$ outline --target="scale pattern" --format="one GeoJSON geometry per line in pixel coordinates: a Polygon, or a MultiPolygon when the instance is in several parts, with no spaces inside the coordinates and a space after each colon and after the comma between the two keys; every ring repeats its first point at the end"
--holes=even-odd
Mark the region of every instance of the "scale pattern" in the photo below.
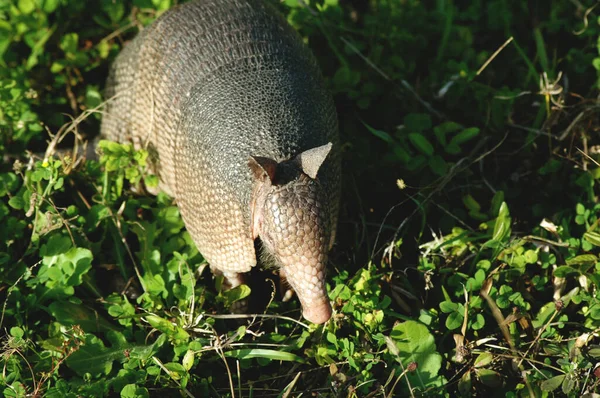
{"type": "Polygon", "coordinates": [[[279,200],[270,201],[260,212],[265,214],[264,229],[272,225],[275,231],[262,231],[271,241],[272,252],[303,304],[306,316],[306,304],[326,301],[324,269],[328,251],[335,236],[340,190],[340,160],[336,113],[315,60],[298,35],[270,5],[257,0],[198,0],[178,6],[165,13],[124,48],[112,67],[105,92],[108,102],[102,125],[102,136],[118,142],[133,142],[135,147],[149,149],[154,172],[158,175],[161,189],[175,197],[187,228],[201,252],[214,269],[224,273],[234,285],[241,282],[238,274],[249,271],[256,263],[254,244],[252,202],[257,183],[247,162],[251,156],[267,157],[278,162],[288,161],[302,152],[331,142],[333,146],[315,180],[306,181],[305,175],[277,188],[279,200]],[[277,204],[300,211],[301,216],[287,219],[287,227],[266,222],[277,204]],[[310,200],[294,200],[297,184],[309,186],[310,200]],[[284,241],[290,246],[286,252],[278,253],[284,241]],[[318,229],[298,236],[309,227],[318,229]],[[282,197],[290,197],[290,203],[282,202],[282,197]]]}

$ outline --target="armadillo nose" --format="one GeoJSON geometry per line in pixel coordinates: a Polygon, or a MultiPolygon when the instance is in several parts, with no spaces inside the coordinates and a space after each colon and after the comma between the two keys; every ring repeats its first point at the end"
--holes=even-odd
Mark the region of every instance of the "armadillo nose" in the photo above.
{"type": "Polygon", "coordinates": [[[318,324],[322,324],[328,321],[331,317],[332,313],[332,309],[329,301],[325,301],[320,303],[314,304],[310,306],[305,306],[303,309],[303,314],[304,318],[313,323],[318,324]]]}

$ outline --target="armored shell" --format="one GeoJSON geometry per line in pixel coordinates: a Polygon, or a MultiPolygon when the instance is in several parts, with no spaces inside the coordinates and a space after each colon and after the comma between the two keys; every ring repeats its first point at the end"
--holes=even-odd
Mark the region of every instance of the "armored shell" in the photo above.
{"type": "Polygon", "coordinates": [[[302,303],[304,317],[319,324],[330,318],[331,310],[325,286],[325,267],[328,252],[334,240],[339,201],[340,181],[339,143],[336,112],[315,60],[298,35],[270,5],[258,0],[198,0],[175,7],[164,14],[126,46],[112,66],[105,93],[108,101],[102,123],[102,134],[105,138],[122,142],[133,142],[136,147],[150,150],[153,170],[158,175],[161,189],[175,197],[186,226],[199,249],[214,271],[223,273],[233,287],[243,281],[242,273],[249,271],[257,262],[254,240],[260,238],[265,249],[278,265],[302,303]]]}

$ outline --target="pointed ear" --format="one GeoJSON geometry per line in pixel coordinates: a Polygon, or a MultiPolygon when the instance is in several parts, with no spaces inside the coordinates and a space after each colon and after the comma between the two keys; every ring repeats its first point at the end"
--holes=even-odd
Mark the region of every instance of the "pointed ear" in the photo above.
{"type": "Polygon", "coordinates": [[[251,156],[248,162],[248,166],[249,166],[255,179],[260,181],[264,181],[268,178],[269,182],[273,182],[275,175],[276,168],[278,163],[274,160],[269,158],[257,156],[251,156]]]}
{"type": "Polygon", "coordinates": [[[332,147],[332,143],[330,142],[324,145],[307,150],[303,152],[296,156],[295,160],[299,166],[302,171],[311,178],[315,179],[321,166],[329,153],[330,153],[332,147]]]}

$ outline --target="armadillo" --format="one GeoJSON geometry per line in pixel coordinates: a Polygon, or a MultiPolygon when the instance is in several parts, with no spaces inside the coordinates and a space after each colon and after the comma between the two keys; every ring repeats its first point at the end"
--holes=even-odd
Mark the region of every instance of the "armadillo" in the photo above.
{"type": "Polygon", "coordinates": [[[315,58],[299,36],[270,4],[257,0],[197,0],[177,6],[162,15],[124,47],[111,68],[105,91],[108,100],[102,122],[101,135],[110,140],[133,143],[136,148],[145,148],[149,151],[153,170],[159,178],[159,188],[175,198],[186,227],[196,245],[215,273],[223,274],[231,287],[244,283],[243,275],[258,263],[254,241],[259,240],[265,253],[280,267],[280,271],[299,298],[305,318],[314,323],[324,323],[331,317],[332,309],[327,295],[325,274],[328,254],[334,241],[340,198],[340,149],[336,111],[315,58]]]}

